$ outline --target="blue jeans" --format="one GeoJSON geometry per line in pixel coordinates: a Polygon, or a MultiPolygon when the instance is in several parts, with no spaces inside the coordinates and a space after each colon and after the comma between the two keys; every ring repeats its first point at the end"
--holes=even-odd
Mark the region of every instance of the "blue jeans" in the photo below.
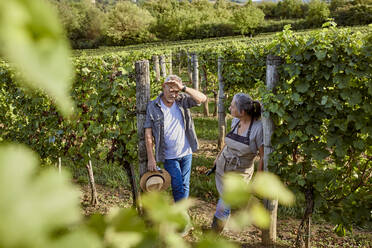
{"type": "Polygon", "coordinates": [[[165,159],[164,168],[167,170],[171,177],[172,194],[175,202],[180,200],[189,196],[189,189],[191,169],[192,159],[192,154],[179,158],[173,159],[165,159]]]}
{"type": "Polygon", "coordinates": [[[229,218],[231,211],[231,210],[230,206],[225,203],[222,199],[221,197],[220,197],[217,204],[216,209],[215,215],[214,216],[219,219],[225,221],[229,218]]]}

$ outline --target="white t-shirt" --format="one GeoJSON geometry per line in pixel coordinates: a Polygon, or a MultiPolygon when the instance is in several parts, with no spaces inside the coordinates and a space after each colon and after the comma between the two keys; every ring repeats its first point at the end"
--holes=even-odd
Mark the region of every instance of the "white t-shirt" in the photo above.
{"type": "Polygon", "coordinates": [[[185,130],[184,123],[181,111],[175,102],[171,107],[167,107],[161,99],[161,107],[164,117],[164,128],[165,150],[165,159],[173,159],[182,157],[193,153],[190,145],[185,134],[185,130]]]}

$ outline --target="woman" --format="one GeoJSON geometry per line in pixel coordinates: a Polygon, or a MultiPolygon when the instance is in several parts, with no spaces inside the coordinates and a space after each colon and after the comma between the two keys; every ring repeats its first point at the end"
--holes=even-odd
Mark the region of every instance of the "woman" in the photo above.
{"type": "Polygon", "coordinates": [[[263,132],[262,123],[259,119],[261,115],[261,107],[259,101],[253,101],[247,94],[239,93],[234,96],[229,109],[234,118],[231,125],[232,129],[225,137],[225,145],[215,160],[216,169],[216,173],[215,177],[216,181],[216,186],[220,196],[219,200],[216,207],[216,212],[213,219],[212,228],[215,232],[220,233],[223,229],[230,214],[230,207],[223,202],[221,196],[223,193],[223,176],[226,172],[233,171],[241,174],[247,182],[251,179],[254,171],[254,165],[253,161],[258,152],[260,158],[258,170],[262,172],[263,166],[263,158],[264,154],[263,141],[263,132]]]}

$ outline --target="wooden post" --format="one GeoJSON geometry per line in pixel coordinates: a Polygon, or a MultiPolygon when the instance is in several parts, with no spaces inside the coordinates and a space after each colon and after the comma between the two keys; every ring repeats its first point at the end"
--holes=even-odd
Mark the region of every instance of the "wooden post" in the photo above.
{"type": "Polygon", "coordinates": [[[193,87],[194,89],[199,90],[199,71],[198,58],[196,54],[192,54],[193,73],[192,76],[193,87]]]}
{"type": "Polygon", "coordinates": [[[149,65],[149,61],[145,60],[135,62],[136,80],[136,98],[137,120],[137,130],[139,143],[138,144],[138,153],[140,176],[142,176],[147,170],[147,155],[145,141],[145,136],[144,125],[146,117],[146,111],[147,105],[150,99],[150,86],[149,65]]]}
{"type": "Polygon", "coordinates": [[[58,164],[58,169],[60,175],[61,173],[61,157],[59,157],[58,160],[59,161],[58,164]]]}
{"type": "Polygon", "coordinates": [[[159,60],[159,56],[155,55],[153,56],[152,57],[153,62],[154,66],[155,76],[157,82],[161,81],[160,80],[160,71],[159,60]]]}
{"type": "Polygon", "coordinates": [[[222,74],[222,58],[218,57],[218,80],[219,84],[218,99],[218,118],[219,132],[219,136],[218,145],[219,149],[222,149],[224,145],[224,140],[226,133],[226,122],[224,104],[225,95],[224,94],[224,86],[222,74]]]}
{"type": "Polygon", "coordinates": [[[190,82],[193,82],[192,76],[191,63],[191,59],[188,52],[186,52],[187,56],[187,61],[188,77],[190,82]]]}
{"type": "Polygon", "coordinates": [[[160,57],[160,63],[161,75],[164,79],[165,78],[167,74],[166,72],[165,57],[166,56],[162,55],[160,57]]]}
{"type": "Polygon", "coordinates": [[[207,97],[206,101],[203,104],[203,112],[205,117],[208,117],[209,115],[209,100],[207,90],[208,92],[208,83],[207,70],[205,65],[203,65],[202,68],[201,79],[201,83],[203,86],[203,92],[207,97]]]}
{"type": "Polygon", "coordinates": [[[181,53],[182,52],[178,53],[178,76],[180,76],[182,72],[181,70],[182,68],[182,63],[181,59],[182,59],[181,53]]]}
{"type": "Polygon", "coordinates": [[[172,53],[170,53],[168,61],[169,65],[168,72],[169,70],[169,75],[172,75],[173,74],[172,61],[172,53]]]}
{"type": "Polygon", "coordinates": [[[91,204],[92,206],[96,206],[98,203],[98,197],[97,190],[96,190],[94,177],[92,164],[91,161],[90,153],[88,153],[89,161],[86,167],[88,171],[89,179],[91,190],[91,204]]]}
{"type": "MultiPolygon", "coordinates": [[[[263,245],[268,246],[274,246],[276,241],[276,234],[277,216],[278,200],[270,200],[264,199],[264,204],[270,215],[270,225],[269,229],[262,230],[262,241],[263,245]]],[[[264,171],[268,171],[268,164],[269,156],[273,150],[271,144],[271,140],[272,134],[274,130],[274,125],[271,116],[266,117],[262,115],[263,128],[264,144],[264,171]]],[[[267,88],[271,91],[274,89],[275,85],[279,78],[277,68],[281,62],[280,58],[275,56],[269,55],[266,62],[266,84],[267,88]]]]}

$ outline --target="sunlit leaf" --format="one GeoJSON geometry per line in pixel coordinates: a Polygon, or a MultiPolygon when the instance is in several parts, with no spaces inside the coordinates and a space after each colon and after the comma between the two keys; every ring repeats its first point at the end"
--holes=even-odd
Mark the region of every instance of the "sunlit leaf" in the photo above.
{"type": "Polygon", "coordinates": [[[19,145],[1,145],[0,150],[0,216],[1,220],[0,229],[0,247],[49,247],[53,240],[49,234],[59,229],[72,224],[80,219],[80,215],[78,195],[78,191],[69,184],[65,175],[51,170],[44,170],[37,174],[36,173],[37,160],[35,154],[29,149],[19,145]]]}
{"type": "Polygon", "coordinates": [[[218,248],[237,248],[238,246],[232,243],[217,237],[213,235],[203,235],[202,239],[200,241],[197,245],[196,247],[199,248],[211,248],[209,247],[218,248]]]}
{"type": "Polygon", "coordinates": [[[72,113],[73,107],[72,102],[69,96],[69,89],[73,78],[72,67],[69,57],[70,55],[68,43],[63,34],[62,28],[58,21],[56,14],[50,6],[44,0],[0,0],[0,53],[4,55],[18,70],[21,74],[21,83],[25,83],[35,89],[41,89],[54,99],[61,111],[67,115],[72,113]]]}
{"type": "Polygon", "coordinates": [[[106,231],[105,239],[110,245],[111,246],[117,248],[126,248],[133,247],[140,243],[142,239],[142,234],[143,233],[134,231],[132,232],[117,232],[112,228],[108,228],[106,231]]]}
{"type": "Polygon", "coordinates": [[[257,174],[253,179],[251,186],[254,193],[264,198],[271,199],[278,199],[279,202],[284,205],[290,205],[294,203],[295,198],[292,192],[287,189],[277,176],[271,173],[266,172],[262,172],[257,174]]]}
{"type": "Polygon", "coordinates": [[[229,173],[225,175],[224,182],[224,191],[223,198],[225,202],[232,206],[240,206],[247,203],[251,196],[247,182],[239,175],[234,173],[229,173]]]}
{"type": "Polygon", "coordinates": [[[98,248],[103,247],[102,242],[99,238],[88,231],[82,228],[81,229],[75,230],[69,234],[65,235],[59,239],[55,240],[53,243],[48,245],[48,248],[56,248],[77,247],[98,248]]]}
{"type": "Polygon", "coordinates": [[[261,228],[266,228],[269,226],[270,222],[270,217],[267,211],[261,203],[257,201],[253,202],[255,203],[250,204],[249,208],[240,210],[232,216],[230,218],[228,222],[228,225],[232,230],[239,231],[253,224],[261,228]]]}
{"type": "Polygon", "coordinates": [[[116,209],[112,209],[107,217],[108,221],[112,227],[114,227],[115,230],[119,232],[132,232],[134,231],[141,232],[145,230],[145,224],[143,220],[138,215],[137,211],[134,209],[128,208],[130,209],[122,209],[114,208],[116,209]]]}
{"type": "Polygon", "coordinates": [[[188,216],[184,213],[186,213],[188,208],[193,205],[192,199],[183,200],[176,203],[172,203],[168,195],[162,193],[154,192],[150,192],[152,193],[145,194],[142,199],[143,206],[146,210],[151,219],[157,223],[167,222],[171,225],[173,225],[176,227],[184,227],[188,222],[188,216]]]}

